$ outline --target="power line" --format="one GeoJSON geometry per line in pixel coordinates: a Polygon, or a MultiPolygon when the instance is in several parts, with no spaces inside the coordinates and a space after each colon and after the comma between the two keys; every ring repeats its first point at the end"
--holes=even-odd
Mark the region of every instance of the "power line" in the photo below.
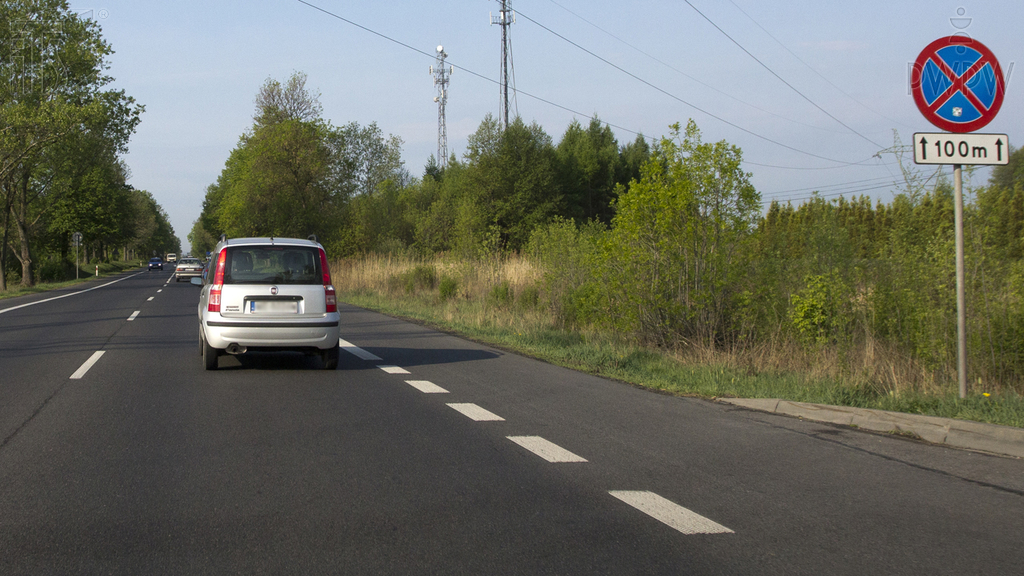
{"type": "MultiPolygon", "coordinates": [[[[537,25],[596,58],[668,96],[710,117],[750,135],[794,152],[842,165],[816,169],[833,169],[849,166],[865,166],[871,158],[855,162],[839,160],[807,152],[751,131],[694,105],[657,87],[558,34],[517,11],[517,14],[526,18],[537,25]]],[[[331,17],[344,22],[392,43],[432,59],[436,56],[401,41],[357,23],[340,15],[315,5],[305,0],[295,0],[298,2],[331,17]]],[[[595,120],[595,116],[565,106],[515,87],[512,92],[516,95],[521,94],[529,98],[580,117],[595,120]]],[[[500,85],[497,81],[471,69],[455,65],[464,72],[485,81],[500,85]]],[[[618,130],[638,136],[642,136],[641,132],[603,120],[599,120],[603,124],[618,130]]],[[[648,137],[656,142],[656,138],[648,137]]]]}
{"type": "MultiPolygon", "coordinates": [[[[425,56],[434,59],[435,55],[424,51],[379,32],[378,32],[304,0],[295,0],[298,2],[333,18],[340,20],[388,41],[425,56]]],[[[589,114],[578,111],[517,88],[513,88],[515,94],[521,94],[527,97],[578,116],[592,120],[597,118],[589,114]]],[[[497,81],[471,69],[460,66],[456,66],[465,73],[496,85],[501,84],[497,81]]],[[[605,125],[640,137],[641,132],[602,120],[600,120],[605,125]]],[[[841,163],[841,161],[833,161],[841,163]]]]}
{"type": "Polygon", "coordinates": [[[802,59],[795,53],[767,30],[767,29],[755,20],[732,0],[729,0],[730,3],[768,36],[792,56],[799,62],[824,81],[848,98],[870,112],[886,120],[895,124],[900,124],[909,128],[914,128],[904,123],[888,117],[870,108],[846,92],[802,59]]]}
{"type": "Polygon", "coordinates": [[[798,153],[839,164],[850,165],[863,164],[866,160],[855,162],[839,160],[820,155],[793,147],[745,128],[699,107],[663,89],[615,64],[538,22],[520,11],[516,14],[548,32],[610,66],[651,88],[681,103],[723,123],[757,138],[798,153]]]}
{"type": "Polygon", "coordinates": [[[838,131],[795,120],[760,107],[719,89],[692,76],[670,64],[643,50],[560,4],[554,0],[548,0],[553,4],[594,28],[624,45],[684,77],[706,88],[748,107],[781,120],[816,130],[837,134],[841,133],[845,135],[846,131],[838,131]]]}
{"type": "Polygon", "coordinates": [[[828,188],[838,188],[855,185],[872,184],[877,184],[883,181],[890,182],[894,180],[890,177],[880,177],[835,184],[831,184],[820,186],[815,186],[788,190],[778,191],[771,194],[774,198],[791,193],[815,191],[821,191],[828,188]]]}
{"type": "Polygon", "coordinates": [[[788,82],[754,55],[697,8],[688,0],[684,0],[689,6],[727,38],[769,72],[806,101],[844,127],[854,134],[865,140],[878,148],[883,147],[870,139],[841,121],[816,103],[788,82]]]}
{"type": "Polygon", "coordinates": [[[790,198],[780,198],[774,197],[762,199],[762,204],[769,204],[773,202],[789,203],[818,198],[825,198],[838,197],[877,190],[893,188],[895,184],[890,185],[884,185],[846,191],[827,194],[819,194],[807,196],[790,198]]]}

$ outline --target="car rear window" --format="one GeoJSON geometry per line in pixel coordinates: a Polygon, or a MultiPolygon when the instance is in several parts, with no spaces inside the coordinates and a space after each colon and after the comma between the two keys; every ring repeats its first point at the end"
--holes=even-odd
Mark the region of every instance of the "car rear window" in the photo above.
{"type": "Polygon", "coordinates": [[[322,284],[322,277],[318,249],[314,247],[290,246],[228,246],[225,263],[224,284],[322,284]]]}

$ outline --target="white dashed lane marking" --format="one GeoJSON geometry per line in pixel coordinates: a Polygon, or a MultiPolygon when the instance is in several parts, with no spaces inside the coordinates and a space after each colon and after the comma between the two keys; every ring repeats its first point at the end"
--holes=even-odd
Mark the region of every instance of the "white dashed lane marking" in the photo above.
{"type": "Polygon", "coordinates": [[[70,379],[81,379],[98,360],[104,355],[105,351],[97,351],[76,371],[70,376],[70,379]]]}
{"type": "Polygon", "coordinates": [[[389,374],[410,374],[410,372],[401,367],[390,365],[378,365],[377,367],[382,370],[389,374]]]}
{"type": "Polygon", "coordinates": [[[140,313],[140,311],[134,311],[132,315],[126,319],[128,320],[126,321],[133,321],[140,313]]]}
{"type": "Polygon", "coordinates": [[[471,403],[450,403],[446,405],[475,421],[504,421],[504,419],[483,408],[471,403]]]}
{"type": "Polygon", "coordinates": [[[507,438],[538,456],[552,463],[587,462],[587,460],[539,436],[508,436],[507,438]]]}
{"type": "Polygon", "coordinates": [[[381,361],[381,358],[367,351],[362,349],[343,339],[339,339],[340,347],[347,352],[352,354],[363,360],[374,361],[381,361]]]}
{"type": "Polygon", "coordinates": [[[448,393],[447,390],[428,381],[418,380],[408,380],[405,382],[424,393],[448,393]]]}
{"type": "Polygon", "coordinates": [[[157,292],[157,293],[161,293],[162,291],[162,289],[158,289],[157,292]]]}
{"type": "Polygon", "coordinates": [[[155,300],[153,299],[156,297],[150,297],[146,300],[149,301],[155,300]]]}
{"type": "Polygon", "coordinates": [[[611,495],[686,535],[699,534],[709,534],[734,533],[734,531],[672,502],[652,492],[646,491],[608,491],[611,495]]]}

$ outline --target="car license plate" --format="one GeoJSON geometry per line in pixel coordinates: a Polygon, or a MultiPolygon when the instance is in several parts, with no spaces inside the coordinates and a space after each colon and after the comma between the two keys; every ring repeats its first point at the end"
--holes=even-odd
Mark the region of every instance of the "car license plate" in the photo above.
{"type": "Polygon", "coordinates": [[[249,313],[254,314],[298,314],[298,301],[283,301],[249,300],[249,313]]]}

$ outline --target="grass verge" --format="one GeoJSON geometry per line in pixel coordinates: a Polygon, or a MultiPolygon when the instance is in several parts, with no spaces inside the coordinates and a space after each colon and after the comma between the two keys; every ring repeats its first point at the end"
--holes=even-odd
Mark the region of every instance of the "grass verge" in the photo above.
{"type": "MultiPolygon", "coordinates": [[[[53,283],[40,283],[30,287],[23,287],[19,285],[9,285],[7,291],[0,291],[0,300],[31,294],[45,292],[63,288],[87,282],[96,278],[95,265],[90,265],[94,267],[91,271],[84,266],[80,268],[81,275],[79,279],[53,283]]],[[[139,264],[135,262],[115,262],[99,264],[99,277],[104,277],[120,273],[130,269],[139,268],[139,264]]]]}
{"type": "Polygon", "coordinates": [[[961,400],[956,393],[939,395],[921,392],[879,393],[873,389],[796,373],[753,373],[749,370],[729,366],[686,362],[667,353],[622,342],[612,335],[582,333],[555,328],[543,319],[544,310],[497,305],[493,301],[441,298],[436,292],[392,294],[362,288],[340,293],[339,299],[354,305],[415,321],[474,340],[510,350],[573,369],[676,395],[712,399],[717,397],[776,398],[804,402],[878,409],[1020,427],[1024,427],[1024,398],[1012,393],[997,395],[976,394],[961,400]]]}

